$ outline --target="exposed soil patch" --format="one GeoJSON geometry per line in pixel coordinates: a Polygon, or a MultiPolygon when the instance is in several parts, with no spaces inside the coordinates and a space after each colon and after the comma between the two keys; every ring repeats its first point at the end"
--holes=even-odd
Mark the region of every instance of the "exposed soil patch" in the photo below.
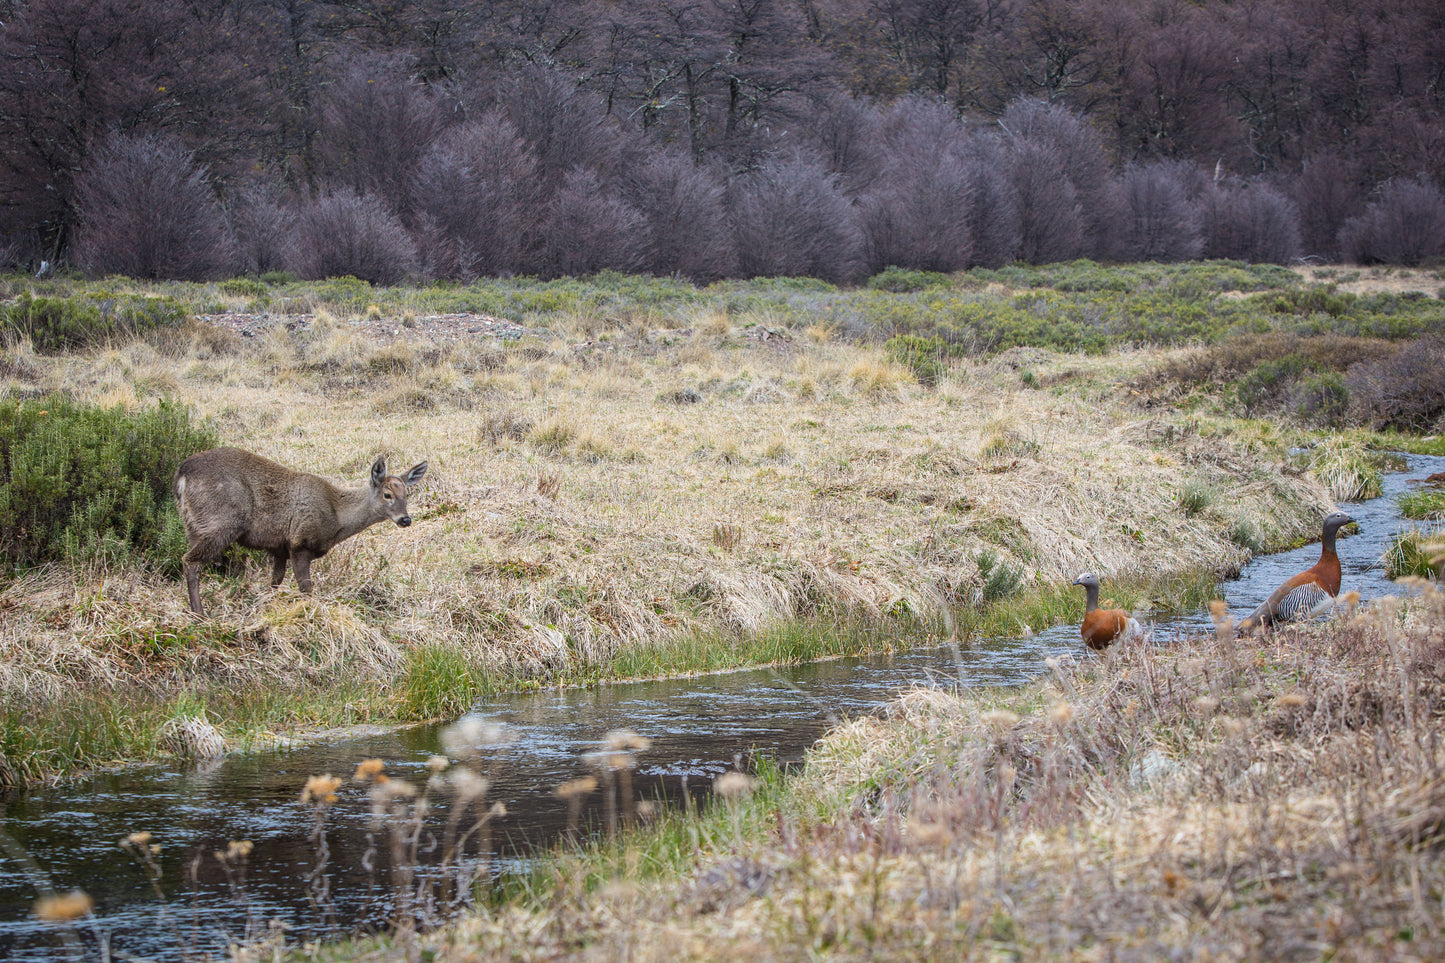
{"type": "MultiPolygon", "coordinates": [[[[499,340],[517,340],[529,336],[550,336],[548,331],[527,328],[509,320],[487,315],[463,313],[430,315],[403,320],[394,317],[354,318],[342,322],[377,343],[427,341],[447,344],[482,338],[493,338],[499,340]]],[[[259,336],[272,328],[280,326],[292,330],[304,330],[313,323],[314,314],[226,313],[196,316],[200,321],[232,330],[247,338],[259,336]]]]}

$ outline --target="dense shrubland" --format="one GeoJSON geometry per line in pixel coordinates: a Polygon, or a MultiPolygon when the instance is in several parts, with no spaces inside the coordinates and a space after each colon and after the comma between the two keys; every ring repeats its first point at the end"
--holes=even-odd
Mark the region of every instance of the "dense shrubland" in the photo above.
{"type": "Polygon", "coordinates": [[[138,10],[94,9],[75,0],[27,0],[0,7],[0,267],[69,264],[89,274],[196,279],[284,270],[309,279],[344,274],[375,281],[641,272],[700,280],[794,273],[854,282],[890,266],[944,272],[1025,262],[1227,259],[1284,263],[1296,258],[1420,264],[1445,255],[1437,43],[1444,30],[1434,4],[1405,0],[1365,13],[1314,0],[1198,5],[1013,0],[1000,4],[893,2],[681,6],[565,0],[533,19],[447,1],[407,6],[310,0],[289,5],[148,3],[138,10]]]}

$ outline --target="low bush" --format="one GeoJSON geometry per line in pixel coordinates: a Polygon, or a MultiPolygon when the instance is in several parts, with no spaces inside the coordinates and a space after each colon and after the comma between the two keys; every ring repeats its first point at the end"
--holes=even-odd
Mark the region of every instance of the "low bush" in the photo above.
{"type": "Polygon", "coordinates": [[[1398,345],[1389,356],[1355,365],[1346,373],[1345,384],[1348,389],[1352,421],[1379,430],[1391,429],[1425,432],[1435,430],[1445,423],[1445,364],[1440,363],[1445,354],[1445,337],[1436,336],[1398,345]]]}
{"type": "Polygon", "coordinates": [[[95,294],[71,297],[38,297],[26,292],[14,302],[0,306],[0,331],[9,342],[28,338],[36,350],[45,353],[54,353],[76,348],[93,347],[118,338],[128,338],[146,334],[156,328],[179,325],[191,314],[180,302],[169,296],[160,297],[95,294]]]}
{"type": "Polygon", "coordinates": [[[884,346],[891,360],[910,369],[919,383],[927,387],[935,387],[947,372],[947,359],[950,353],[948,345],[940,338],[924,338],[911,335],[901,335],[888,340],[884,346]]]}
{"type": "Polygon", "coordinates": [[[916,270],[894,266],[890,266],[868,279],[866,286],[871,289],[895,293],[905,293],[950,286],[950,276],[940,272],[916,270]]]}
{"type": "Polygon", "coordinates": [[[171,497],[171,481],[178,465],[186,456],[218,444],[211,428],[192,426],[187,409],[166,401],[141,412],[86,406],[57,394],[37,399],[0,401],[0,558],[10,568],[70,559],[106,559],[132,554],[163,570],[176,571],[187,543],[171,497]]]}

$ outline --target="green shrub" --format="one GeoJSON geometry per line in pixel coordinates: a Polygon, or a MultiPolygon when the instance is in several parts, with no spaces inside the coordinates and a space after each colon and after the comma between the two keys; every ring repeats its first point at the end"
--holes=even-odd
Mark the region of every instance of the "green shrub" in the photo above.
{"type": "Polygon", "coordinates": [[[884,346],[893,362],[909,367],[919,384],[934,388],[947,372],[946,359],[949,353],[949,346],[939,337],[926,338],[910,335],[900,335],[888,340],[884,346]]]}
{"type": "Polygon", "coordinates": [[[977,555],[976,562],[981,582],[981,593],[983,601],[987,603],[1016,596],[1022,590],[1023,580],[1022,570],[1005,562],[1000,561],[994,552],[986,550],[977,555]]]}
{"type": "Polygon", "coordinates": [[[914,270],[894,266],[890,266],[867,281],[867,288],[895,293],[905,293],[924,290],[929,288],[946,287],[951,285],[948,275],[937,272],[914,270]]]}
{"type": "Polygon", "coordinates": [[[177,326],[190,314],[179,301],[171,297],[96,294],[57,298],[37,297],[25,292],[12,304],[0,306],[0,329],[9,341],[28,337],[37,351],[54,353],[69,349],[94,346],[121,337],[133,337],[163,326],[177,326]]]}
{"type": "Polygon", "coordinates": [[[1349,394],[1342,376],[1335,372],[1327,372],[1303,379],[1295,390],[1296,400],[1295,413],[1303,421],[1324,427],[1335,428],[1343,424],[1349,408],[1349,394]]]}
{"type": "Polygon", "coordinates": [[[238,297],[263,298],[269,297],[269,291],[266,285],[261,280],[239,277],[225,280],[220,283],[220,289],[226,295],[238,297]]]}
{"type": "Polygon", "coordinates": [[[167,401],[141,412],[85,406],[58,394],[38,399],[0,401],[0,558],[10,567],[73,559],[118,558],[133,554],[166,571],[176,571],[187,543],[171,497],[171,482],[178,464],[188,455],[217,445],[213,430],[191,426],[186,408],[167,401]]]}
{"type": "Polygon", "coordinates": [[[1252,413],[1270,405],[1282,396],[1309,366],[1308,362],[1298,355],[1289,355],[1282,358],[1263,362],[1244,375],[1236,385],[1235,391],[1239,404],[1246,413],[1252,413]]]}

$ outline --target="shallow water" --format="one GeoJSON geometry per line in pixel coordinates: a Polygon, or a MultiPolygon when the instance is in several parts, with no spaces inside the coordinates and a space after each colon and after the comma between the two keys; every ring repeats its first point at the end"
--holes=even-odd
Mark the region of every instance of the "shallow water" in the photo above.
{"type": "MultiPolygon", "coordinates": [[[[369,805],[364,788],[347,781],[328,824],[330,904],[325,915],[308,901],[305,877],[315,860],[308,812],[297,801],[306,777],[327,771],[348,777],[361,758],[383,757],[392,776],[424,783],[427,759],[440,751],[439,726],[417,726],[377,736],[233,756],[202,767],[147,766],[3,800],[4,829],[30,856],[29,867],[0,850],[0,960],[18,963],[76,958],[51,926],[38,923],[30,913],[40,876],[59,892],[80,886],[96,899],[96,919],[78,934],[84,959],[101,959],[101,939],[115,952],[163,961],[225,954],[227,945],[280,919],[294,942],[385,926],[392,904],[384,855],[367,871],[369,805]],[[160,846],[165,915],[144,874],[116,843],[136,831],[147,831],[160,846]],[[239,899],[212,852],[242,838],[254,844],[239,899]],[[187,866],[199,855],[197,886],[190,888],[187,866]]],[[[783,669],[520,695],[479,704],[476,714],[504,725],[512,740],[488,751],[492,784],[487,799],[508,806],[492,837],[492,872],[505,871],[566,830],[567,810],[551,789],[590,770],[582,759],[607,732],[626,727],[653,740],[640,759],[634,786],[638,797],[678,802],[685,790],[701,798],[714,776],[757,755],[795,765],[831,721],[874,711],[901,690],[920,684],[1017,685],[1039,674],[1048,655],[1083,654],[1076,626],[1064,624],[1023,639],[993,640],[956,653],[948,647],[913,650],[871,659],[840,659],[783,669]]],[[[1365,600],[1399,591],[1385,579],[1380,556],[1403,525],[1391,496],[1406,488],[1406,479],[1445,469],[1445,457],[1409,456],[1410,471],[1387,476],[1385,497],[1343,506],[1360,524],[1361,533],[1339,541],[1344,590],[1357,589],[1365,600]]],[[[1314,563],[1320,549],[1316,545],[1253,560],[1222,590],[1237,618],[1251,610],[1283,579],[1314,563]]],[[[1211,626],[1207,611],[1156,621],[1153,638],[1160,642],[1211,626]]],[[[593,792],[586,818],[595,827],[602,818],[593,792]]],[[[427,824],[436,829],[445,818],[440,809],[427,824]]]]}

